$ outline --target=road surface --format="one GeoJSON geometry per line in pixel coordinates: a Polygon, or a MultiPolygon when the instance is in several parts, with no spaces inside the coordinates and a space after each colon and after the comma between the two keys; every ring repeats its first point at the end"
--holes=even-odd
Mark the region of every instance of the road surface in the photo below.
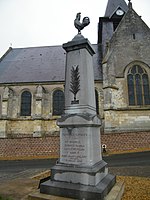
{"type": "MultiPolygon", "coordinates": [[[[133,153],[125,154],[121,154],[108,156],[104,156],[102,159],[108,163],[109,171],[114,174],[119,175],[137,176],[150,177],[150,151],[146,151],[148,152],[133,153]]],[[[0,161],[0,181],[7,180],[22,177],[29,177],[36,174],[49,169],[56,164],[56,159],[45,159],[43,160],[28,160],[8,161],[0,161]]]]}

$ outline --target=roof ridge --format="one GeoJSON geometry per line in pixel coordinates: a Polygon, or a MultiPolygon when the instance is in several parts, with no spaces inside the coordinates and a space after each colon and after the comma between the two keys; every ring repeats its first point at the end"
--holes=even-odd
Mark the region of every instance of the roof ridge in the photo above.
{"type": "Polygon", "coordinates": [[[16,48],[9,47],[14,50],[19,49],[27,49],[38,48],[42,48],[55,47],[61,47],[63,45],[53,45],[49,46],[38,46],[24,47],[14,47],[16,48]]]}
{"type": "Polygon", "coordinates": [[[1,56],[3,57],[0,57],[0,63],[4,58],[12,49],[12,47],[8,47],[10,48],[1,56]]]}

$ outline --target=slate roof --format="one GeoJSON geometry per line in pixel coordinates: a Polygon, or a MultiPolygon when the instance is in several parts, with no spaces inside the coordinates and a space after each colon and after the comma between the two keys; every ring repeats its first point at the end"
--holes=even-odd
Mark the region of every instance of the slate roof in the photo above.
{"type": "Polygon", "coordinates": [[[128,11],[128,7],[125,1],[123,0],[108,0],[108,1],[105,13],[105,17],[111,17],[118,8],[120,8],[126,12],[128,11]]]}
{"type": "MultiPolygon", "coordinates": [[[[40,47],[20,48],[16,48],[12,49],[4,56],[3,57],[0,62],[0,83],[26,83],[49,82],[53,82],[64,81],[65,77],[65,63],[66,57],[65,50],[61,47],[63,46],[46,46],[44,47],[40,47]]],[[[95,49],[96,53],[93,58],[94,62],[94,76],[95,80],[102,80],[102,76],[101,63],[100,53],[98,49],[98,45],[93,45],[94,50],[95,49]]]]}

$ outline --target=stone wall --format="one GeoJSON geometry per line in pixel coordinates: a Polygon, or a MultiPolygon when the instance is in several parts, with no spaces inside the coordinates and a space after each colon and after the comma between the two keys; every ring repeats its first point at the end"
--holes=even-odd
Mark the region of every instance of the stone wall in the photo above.
{"type": "Polygon", "coordinates": [[[15,119],[4,120],[0,121],[0,127],[2,127],[2,123],[6,123],[7,134],[7,138],[15,138],[19,135],[26,135],[26,137],[39,137],[49,135],[55,135],[59,132],[59,128],[56,124],[56,119],[59,117],[55,118],[57,117],[50,119],[15,119]]]}
{"type": "Polygon", "coordinates": [[[150,127],[150,111],[149,109],[145,110],[139,109],[140,110],[132,109],[128,110],[124,109],[117,109],[115,110],[111,110],[105,111],[105,133],[114,132],[118,132],[137,131],[149,131],[150,127]]]}
{"type": "MultiPolygon", "coordinates": [[[[60,116],[53,115],[53,95],[54,91],[59,90],[63,91],[64,89],[63,83],[56,82],[58,83],[41,84],[43,83],[34,84],[30,84],[10,85],[9,86],[3,85],[0,86],[0,99],[1,97],[0,106],[0,138],[15,137],[19,134],[24,134],[31,135],[34,137],[40,137],[49,134],[53,135],[59,131],[59,127],[56,125],[56,121],[60,116]],[[21,116],[20,112],[21,102],[21,95],[23,91],[30,91],[32,97],[31,110],[31,116],[21,116]]],[[[103,119],[103,98],[102,83],[96,80],[95,84],[95,88],[98,94],[99,108],[99,114],[103,119]]]]}
{"type": "Polygon", "coordinates": [[[4,137],[12,136],[18,134],[26,134],[36,136],[41,136],[44,134],[54,133],[58,131],[58,127],[56,125],[56,119],[60,116],[53,116],[53,109],[52,105],[53,99],[53,92],[56,90],[62,90],[63,92],[63,85],[62,83],[59,83],[55,84],[44,84],[46,85],[34,84],[14,85],[8,86],[2,85],[0,88],[1,103],[0,106],[0,137],[6,138],[4,137]],[[23,91],[30,91],[32,97],[31,108],[31,116],[21,116],[20,112],[21,104],[21,95],[23,91]]]}
{"type": "Polygon", "coordinates": [[[134,132],[135,131],[146,131],[150,130],[150,105],[134,106],[130,106],[128,100],[128,96],[127,81],[126,77],[124,78],[117,78],[116,81],[116,87],[109,88],[105,88],[104,91],[104,115],[105,125],[104,129],[105,133],[114,132],[120,132],[124,131],[125,132],[130,131],[134,132]]]}
{"type": "MultiPolygon", "coordinates": [[[[104,100],[104,122],[105,124],[104,129],[105,133],[111,132],[142,131],[146,131],[150,130],[150,105],[142,103],[142,105],[136,104],[131,106],[129,102],[128,93],[128,86],[127,75],[131,67],[136,66],[140,66],[147,74],[149,78],[149,85],[150,83],[150,57],[149,53],[150,37],[150,30],[147,26],[137,14],[131,9],[130,9],[124,17],[117,28],[112,37],[108,45],[108,50],[103,60],[103,78],[104,100]]],[[[135,93],[137,91],[134,87],[135,93]]],[[[135,96],[138,97],[137,93],[135,96]]]]}
{"type": "MultiPolygon", "coordinates": [[[[59,136],[52,136],[32,138],[33,137],[24,137],[27,135],[21,135],[21,137],[11,139],[9,138],[1,138],[0,141],[0,159],[22,159],[41,158],[55,158],[59,156],[59,136]]],[[[101,143],[107,145],[107,152],[116,152],[133,150],[146,150],[150,149],[150,132],[135,132],[133,133],[118,133],[102,134],[101,143]]]]}

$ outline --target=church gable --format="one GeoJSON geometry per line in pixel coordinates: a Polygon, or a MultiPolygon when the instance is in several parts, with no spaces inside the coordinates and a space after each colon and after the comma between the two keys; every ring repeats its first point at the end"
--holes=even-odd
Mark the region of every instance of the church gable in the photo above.
{"type": "Polygon", "coordinates": [[[121,39],[126,36],[127,37],[132,36],[131,39],[138,39],[135,41],[142,39],[146,36],[146,37],[149,36],[150,38],[150,30],[149,28],[138,14],[131,8],[130,8],[121,21],[113,36],[112,40],[112,42],[114,38],[117,38],[118,41],[121,37],[121,39]],[[134,37],[133,38],[133,33],[136,36],[134,37]]]}
{"type": "Polygon", "coordinates": [[[149,52],[150,39],[150,30],[149,28],[141,18],[130,6],[128,11],[125,15],[111,38],[109,46],[111,54],[109,57],[107,54],[108,58],[108,65],[112,63],[112,61],[115,67],[116,75],[116,77],[123,77],[124,75],[123,73],[125,68],[129,63],[134,61],[137,60],[145,63],[150,66],[150,56],[148,52],[149,52]],[[115,55],[115,60],[114,58],[115,55]]]}

